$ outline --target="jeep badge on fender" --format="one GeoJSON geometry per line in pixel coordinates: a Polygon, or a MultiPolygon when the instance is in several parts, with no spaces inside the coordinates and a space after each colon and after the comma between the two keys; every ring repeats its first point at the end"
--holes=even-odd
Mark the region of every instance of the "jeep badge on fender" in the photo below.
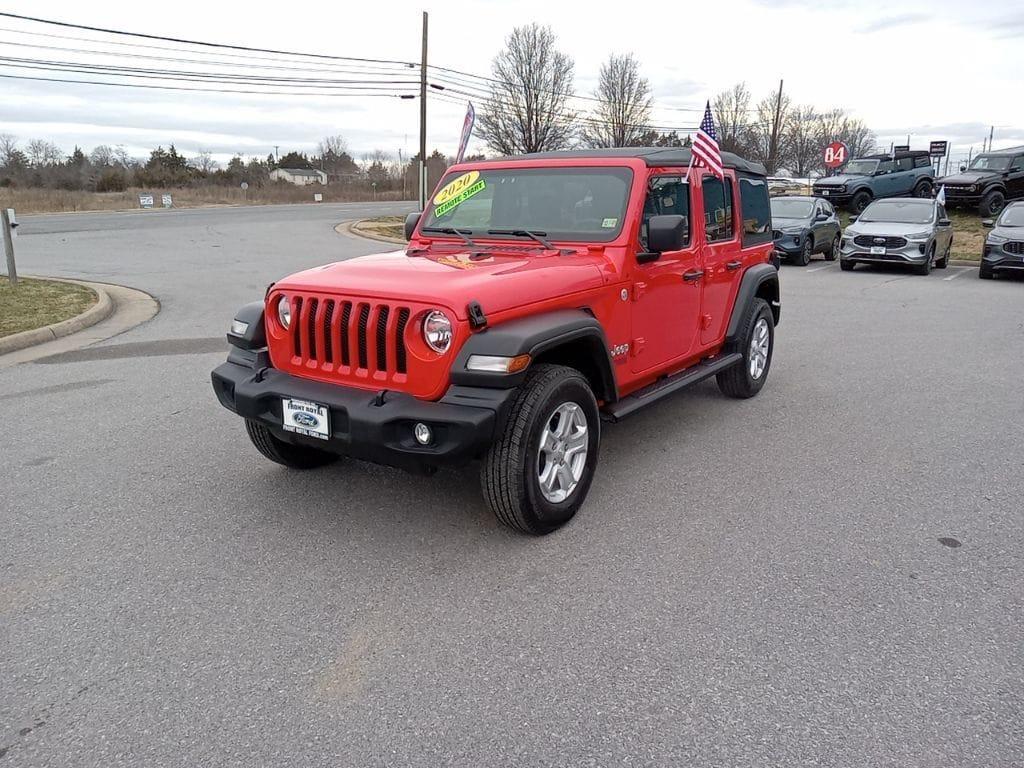
{"type": "Polygon", "coordinates": [[[629,148],[617,150],[550,152],[452,166],[424,210],[406,220],[407,248],[299,272],[273,283],[264,300],[241,307],[230,326],[228,360],[211,373],[215,394],[224,406],[244,418],[250,441],[265,458],[294,469],[316,468],[347,456],[420,472],[479,460],[484,500],[503,523],[526,533],[545,534],[568,522],[583,505],[597,468],[602,422],[614,422],[712,375],[728,397],[756,396],[768,378],[781,308],[765,168],[725,152],[723,179],[691,166],[689,149],[629,148]]]}

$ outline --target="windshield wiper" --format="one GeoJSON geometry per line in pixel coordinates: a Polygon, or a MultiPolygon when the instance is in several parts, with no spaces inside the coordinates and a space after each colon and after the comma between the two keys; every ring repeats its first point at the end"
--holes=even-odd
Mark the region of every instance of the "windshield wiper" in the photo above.
{"type": "Polygon", "coordinates": [[[467,232],[471,233],[473,230],[462,230],[452,227],[421,227],[420,232],[434,232],[444,234],[455,235],[461,238],[465,243],[471,247],[478,247],[477,243],[467,236],[467,232]]]}
{"type": "Polygon", "coordinates": [[[547,232],[541,231],[533,231],[522,229],[510,229],[506,230],[496,229],[487,230],[487,234],[492,235],[505,235],[531,238],[548,249],[555,250],[555,246],[546,239],[547,232]]]}

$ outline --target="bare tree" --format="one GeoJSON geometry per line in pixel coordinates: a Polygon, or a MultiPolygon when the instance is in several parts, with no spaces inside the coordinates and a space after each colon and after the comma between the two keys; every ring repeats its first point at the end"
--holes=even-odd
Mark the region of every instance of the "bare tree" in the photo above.
{"type": "Polygon", "coordinates": [[[785,133],[782,129],[788,116],[790,105],[789,97],[782,95],[780,104],[779,91],[775,90],[756,105],[754,116],[749,128],[750,143],[747,151],[754,159],[764,164],[769,174],[775,173],[780,167],[780,158],[784,157],[788,151],[785,133]]]}
{"type": "Polygon", "coordinates": [[[495,57],[492,64],[492,76],[495,81],[479,121],[479,132],[492,150],[501,154],[514,154],[566,148],[571,141],[576,114],[567,106],[573,94],[574,63],[570,57],[556,50],[556,38],[550,27],[533,23],[514,29],[506,40],[506,48],[495,57]]]}
{"type": "Polygon", "coordinates": [[[207,175],[217,169],[219,165],[212,157],[211,153],[207,150],[201,150],[196,156],[191,159],[190,165],[200,171],[202,174],[207,175]]]}
{"type": "Polygon", "coordinates": [[[318,145],[318,153],[320,157],[322,169],[332,178],[336,179],[340,176],[346,174],[354,174],[359,169],[349,153],[346,140],[340,135],[325,136],[318,145]]]}
{"type": "Polygon", "coordinates": [[[600,101],[591,116],[591,122],[580,130],[583,143],[591,147],[619,147],[639,145],[646,134],[652,107],[651,89],[648,80],[641,76],[638,62],[632,54],[620,55],[612,54],[600,68],[599,83],[593,95],[600,101]]]}
{"type": "Polygon", "coordinates": [[[51,142],[40,139],[34,139],[28,143],[26,151],[30,164],[35,168],[40,168],[58,164],[62,161],[64,156],[59,146],[51,142]]]}
{"type": "Polygon", "coordinates": [[[98,167],[109,167],[115,165],[114,151],[109,145],[97,145],[90,154],[90,161],[93,166],[98,167]]]}
{"type": "Polygon", "coordinates": [[[113,151],[113,157],[117,164],[118,164],[125,168],[130,168],[133,164],[133,160],[128,154],[124,145],[119,144],[113,151]]]}
{"type": "Polygon", "coordinates": [[[346,140],[339,134],[324,137],[318,144],[318,153],[322,156],[331,155],[331,154],[339,156],[348,153],[348,148],[346,140]]]}
{"type": "Polygon", "coordinates": [[[789,113],[783,129],[785,137],[783,143],[787,150],[781,164],[788,168],[798,177],[804,178],[821,163],[822,148],[817,131],[819,115],[812,106],[804,105],[793,108],[789,113]]]}
{"type": "Polygon", "coordinates": [[[8,133],[4,133],[0,135],[0,165],[4,166],[8,165],[15,151],[17,151],[17,138],[13,135],[8,133]]]}
{"type": "Polygon", "coordinates": [[[713,109],[716,122],[717,139],[721,149],[739,154],[746,154],[748,147],[748,127],[751,95],[745,83],[738,83],[728,90],[717,94],[713,101],[713,109]]]}

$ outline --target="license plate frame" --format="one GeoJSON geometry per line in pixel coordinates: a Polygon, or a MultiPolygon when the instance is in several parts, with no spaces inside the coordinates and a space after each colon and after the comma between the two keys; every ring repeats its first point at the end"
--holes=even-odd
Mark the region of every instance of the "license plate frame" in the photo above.
{"type": "Polygon", "coordinates": [[[282,397],[282,426],[285,431],[326,441],[330,438],[330,408],[323,404],[297,398],[282,397]]]}
{"type": "Polygon", "coordinates": [[[883,246],[870,246],[870,255],[884,255],[886,252],[886,248],[883,246]]]}

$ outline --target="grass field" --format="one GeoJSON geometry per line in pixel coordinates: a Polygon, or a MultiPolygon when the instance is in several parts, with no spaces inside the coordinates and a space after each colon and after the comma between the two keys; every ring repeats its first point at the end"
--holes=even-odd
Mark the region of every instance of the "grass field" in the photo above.
{"type": "Polygon", "coordinates": [[[95,292],[84,286],[70,283],[22,278],[14,288],[6,276],[0,276],[0,337],[38,328],[76,316],[95,304],[98,298],[95,292]]]}
{"type": "Polygon", "coordinates": [[[396,216],[382,216],[365,219],[358,223],[357,230],[369,231],[376,234],[402,239],[404,240],[404,217],[396,216]]]}
{"type": "MultiPolygon", "coordinates": [[[[253,187],[244,191],[239,188],[211,186],[179,189],[130,189],[123,192],[100,193],[84,191],[8,188],[0,189],[0,207],[13,208],[20,214],[87,211],[126,210],[140,208],[138,194],[153,194],[156,207],[161,207],[161,197],[163,193],[171,194],[174,207],[183,208],[223,205],[252,205],[314,202],[314,193],[322,194],[324,202],[356,202],[374,199],[361,191],[341,186],[312,186],[301,187],[285,183],[278,183],[259,188],[253,187]]],[[[377,200],[398,200],[403,196],[398,192],[378,193],[377,200]]]]}

